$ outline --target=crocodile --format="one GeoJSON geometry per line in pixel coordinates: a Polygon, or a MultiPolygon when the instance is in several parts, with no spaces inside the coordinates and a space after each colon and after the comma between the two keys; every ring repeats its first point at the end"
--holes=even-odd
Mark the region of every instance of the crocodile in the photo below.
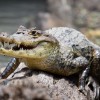
{"type": "MultiPolygon", "coordinates": [[[[64,27],[55,27],[44,31],[38,30],[35,29],[37,28],[32,28],[28,29],[23,26],[20,26],[15,34],[9,35],[7,33],[3,32],[0,34],[0,54],[13,57],[3,72],[1,73],[0,78],[2,79],[6,79],[10,74],[14,72],[21,62],[24,62],[27,67],[28,65],[28,68],[33,70],[34,69],[48,72],[56,74],[65,76],[69,76],[76,73],[81,73],[81,75],[79,81],[79,90],[82,91],[84,90],[86,82],[86,80],[89,76],[90,75],[99,79],[100,73],[100,47],[97,45],[88,40],[82,33],[72,28],[64,27]]],[[[99,91],[98,90],[98,88],[94,90],[96,90],[95,92],[99,91]]],[[[99,94],[100,93],[96,94],[99,95],[99,94]]]]}

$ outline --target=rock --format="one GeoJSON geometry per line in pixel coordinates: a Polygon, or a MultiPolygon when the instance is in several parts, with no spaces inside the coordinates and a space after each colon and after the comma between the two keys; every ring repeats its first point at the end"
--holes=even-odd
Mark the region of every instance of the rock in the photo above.
{"type": "Polygon", "coordinates": [[[13,79],[11,74],[10,77],[4,81],[0,83],[0,100],[92,100],[93,98],[93,93],[87,86],[85,94],[82,93],[78,91],[78,75],[73,75],[68,77],[64,77],[55,75],[48,73],[39,71],[35,71],[29,72],[31,71],[27,68],[26,68],[23,64],[18,67],[20,68],[16,70],[18,71],[19,69],[23,68],[22,69],[19,73],[15,74],[13,79]]]}

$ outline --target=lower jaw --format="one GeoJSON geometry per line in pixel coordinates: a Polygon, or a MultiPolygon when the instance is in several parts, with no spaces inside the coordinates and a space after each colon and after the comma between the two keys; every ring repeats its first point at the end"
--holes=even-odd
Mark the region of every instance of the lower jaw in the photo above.
{"type": "Polygon", "coordinates": [[[41,59],[42,57],[45,58],[42,56],[37,55],[40,53],[35,51],[38,51],[36,50],[32,50],[34,49],[30,50],[26,51],[28,50],[23,50],[15,51],[11,49],[9,50],[2,48],[0,48],[0,54],[3,55],[12,57],[17,58],[24,58],[37,59],[41,59]]]}
{"type": "Polygon", "coordinates": [[[5,48],[0,48],[0,54],[2,55],[9,56],[13,57],[18,58],[28,57],[29,56],[27,52],[28,51],[22,50],[16,51],[9,49],[11,50],[3,49],[5,48]]]}

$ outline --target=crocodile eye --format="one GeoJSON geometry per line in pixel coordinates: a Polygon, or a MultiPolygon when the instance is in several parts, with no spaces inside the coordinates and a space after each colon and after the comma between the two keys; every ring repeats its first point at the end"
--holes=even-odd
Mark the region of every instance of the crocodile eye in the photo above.
{"type": "Polygon", "coordinates": [[[35,35],[36,33],[36,31],[32,31],[28,33],[31,35],[35,35]]]}
{"type": "Polygon", "coordinates": [[[31,35],[36,35],[37,32],[35,31],[30,32],[33,34],[31,35]]]}
{"type": "Polygon", "coordinates": [[[31,31],[29,34],[33,36],[33,38],[36,38],[41,35],[39,32],[35,31],[31,31]]]}

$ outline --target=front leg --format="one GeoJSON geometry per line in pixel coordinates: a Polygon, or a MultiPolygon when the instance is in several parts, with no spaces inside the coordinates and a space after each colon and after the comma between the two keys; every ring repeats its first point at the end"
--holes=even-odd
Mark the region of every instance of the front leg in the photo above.
{"type": "Polygon", "coordinates": [[[12,58],[10,62],[8,64],[4,71],[1,73],[0,78],[3,79],[7,78],[11,73],[15,71],[15,70],[19,65],[20,63],[18,58],[12,58]]]}
{"type": "Polygon", "coordinates": [[[88,85],[90,88],[94,93],[94,100],[100,100],[100,88],[99,84],[93,77],[89,77],[89,80],[88,85]]]}
{"type": "Polygon", "coordinates": [[[85,88],[86,80],[89,76],[90,71],[90,67],[87,66],[86,68],[82,73],[80,77],[79,84],[79,91],[81,91],[82,92],[85,88]]]}
{"type": "Polygon", "coordinates": [[[72,66],[76,67],[77,70],[82,71],[82,73],[80,77],[79,84],[80,82],[79,86],[79,90],[82,91],[85,89],[86,80],[89,76],[90,69],[90,65],[89,62],[85,57],[81,56],[79,57],[78,57],[72,60],[71,65],[72,63],[72,66]]]}
{"type": "MultiPolygon", "coordinates": [[[[79,84],[80,82],[79,87],[79,91],[83,92],[84,93],[86,82],[87,79],[89,79],[89,74],[91,69],[91,65],[92,61],[91,63],[92,59],[91,60],[89,63],[84,57],[78,57],[73,60],[72,61],[72,65],[74,65],[76,67],[80,68],[84,67],[86,68],[82,71],[82,75],[81,73],[79,84]]],[[[94,81],[96,80],[92,80],[93,82],[92,81],[93,85],[92,83],[93,87],[94,95],[94,100],[100,100],[100,88],[97,82],[94,81]]]]}

